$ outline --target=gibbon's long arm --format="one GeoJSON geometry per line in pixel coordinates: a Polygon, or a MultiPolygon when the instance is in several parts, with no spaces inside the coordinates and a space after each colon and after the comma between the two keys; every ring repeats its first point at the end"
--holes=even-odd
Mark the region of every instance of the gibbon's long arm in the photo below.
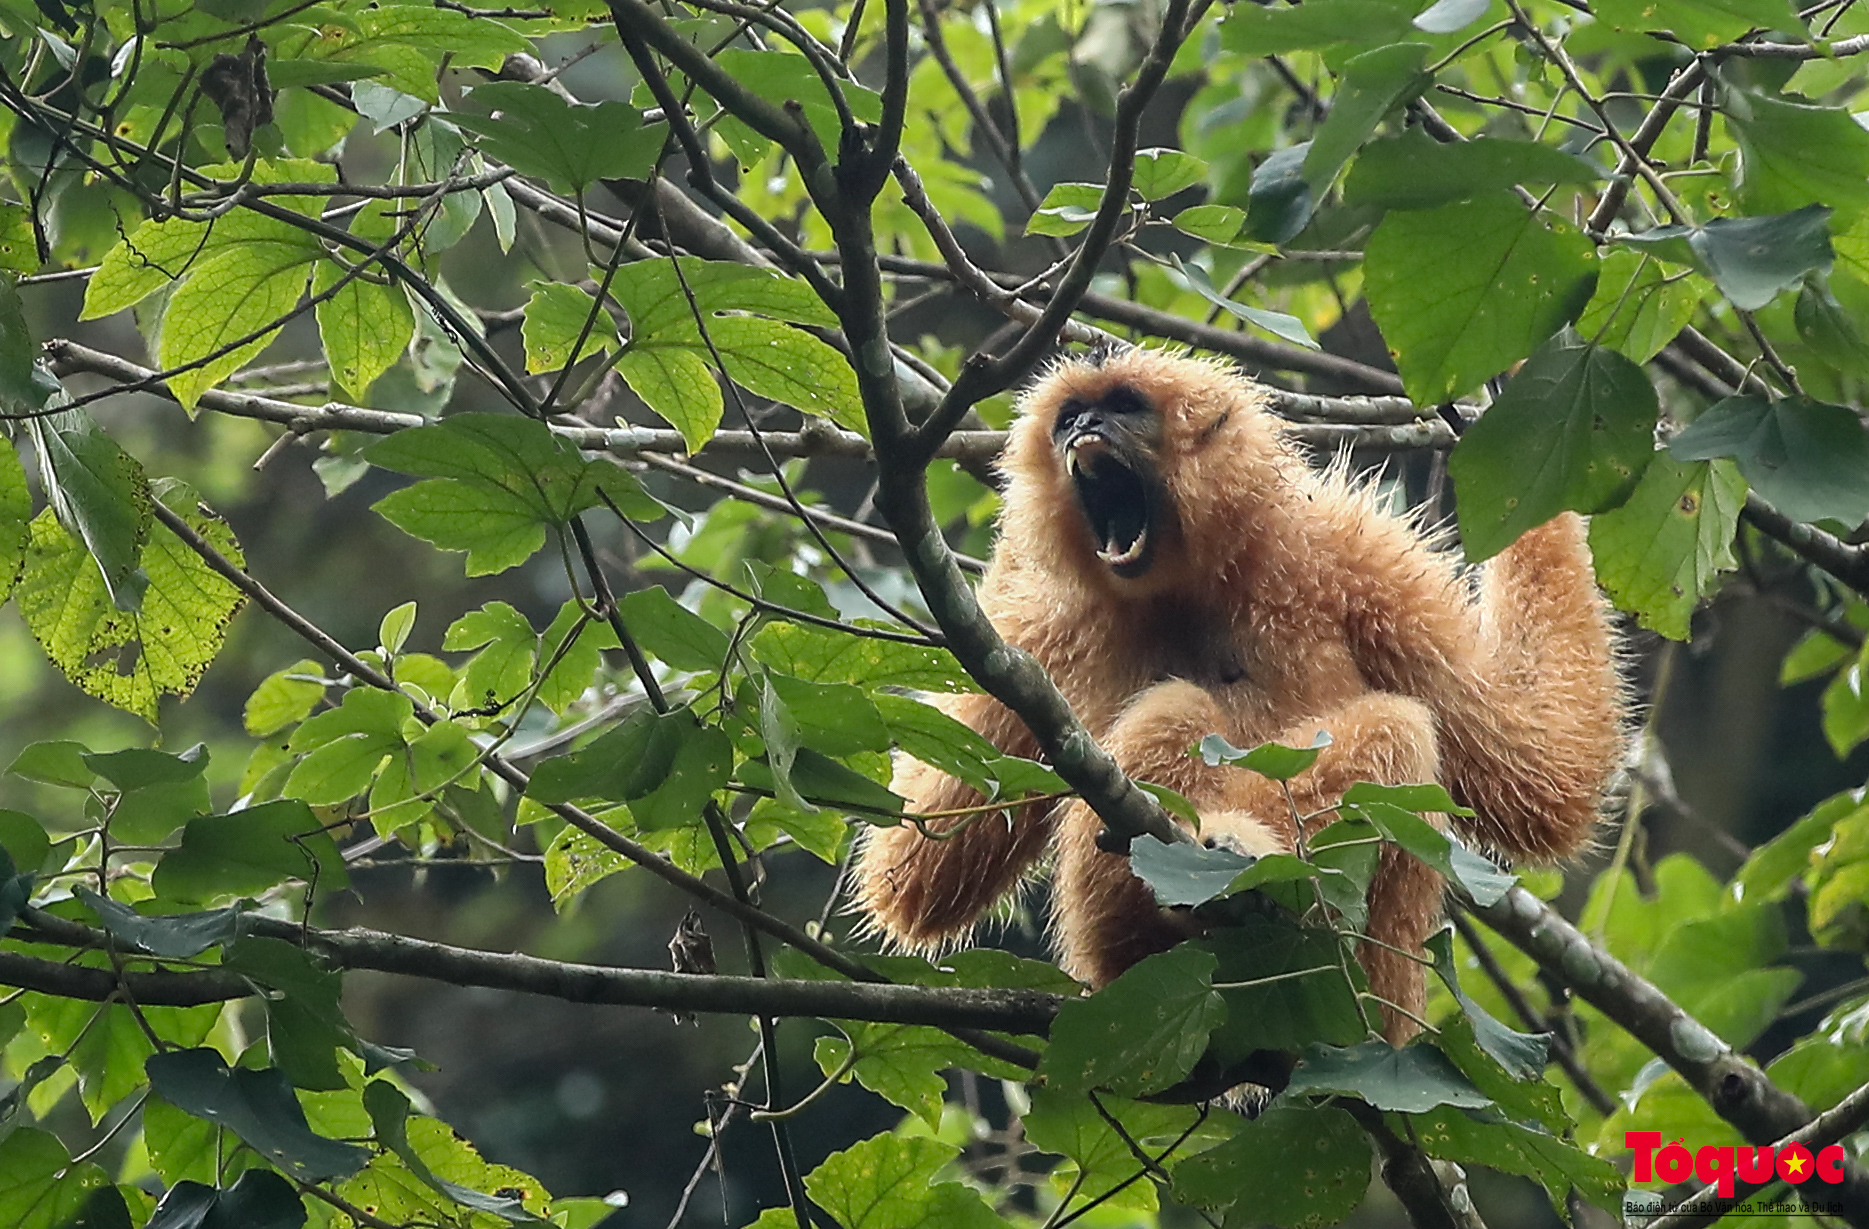
{"type": "MultiPolygon", "coordinates": [[[[1178,789],[1198,807],[1202,834],[1256,853],[1293,846],[1296,818],[1282,788],[1245,770],[1206,766],[1188,751],[1207,732],[1242,746],[1271,741],[1305,744],[1322,728],[1336,740],[1293,784],[1297,812],[1319,826],[1349,783],[1439,780],[1479,815],[1463,825],[1481,843],[1525,858],[1562,858],[1585,841],[1621,749],[1623,700],[1608,613],[1595,588],[1580,520],[1569,514],[1529,533],[1482,570],[1476,594],[1451,557],[1337,466],[1317,472],[1283,438],[1260,388],[1221,364],[1140,349],[1057,366],[1027,393],[1001,465],[1007,479],[997,547],[979,599],[1003,637],[1037,656],[1090,730],[1129,773],[1178,789]]],[[[1191,932],[1187,919],[1164,914],[1122,858],[1097,849],[1097,817],[1079,803],[951,822],[947,839],[931,840],[909,827],[872,831],[855,867],[857,905],[895,945],[926,949],[957,939],[1050,848],[1057,852],[1053,927],[1067,969],[1099,985],[1191,932]]],[[[1415,952],[1439,915],[1440,883],[1419,862],[1388,850],[1371,891],[1370,936],[1362,956],[1374,991],[1391,1002],[1390,1037],[1406,1036],[1423,995],[1419,965],[1381,944],[1415,952]]],[[[922,764],[902,761],[895,787],[915,810],[946,810],[979,802],[973,790],[922,764]]],[[[981,696],[943,705],[1006,752],[1034,755],[1032,738],[1005,708],[981,696]]]]}

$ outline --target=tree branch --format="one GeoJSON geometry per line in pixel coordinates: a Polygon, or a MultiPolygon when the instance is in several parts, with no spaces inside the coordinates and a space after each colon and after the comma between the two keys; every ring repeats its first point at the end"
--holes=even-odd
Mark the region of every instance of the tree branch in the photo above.
{"type": "MultiPolygon", "coordinates": [[[[1514,886],[1496,904],[1483,908],[1468,902],[1468,908],[1508,941],[1535,959],[1546,973],[1567,986],[1663,1059],[1721,1116],[1755,1144],[1769,1143],[1803,1127],[1813,1116],[1803,1101],[1775,1085],[1766,1074],[1673,1002],[1663,992],[1591,942],[1582,932],[1521,886],[1514,886]]],[[[1869,1224],[1869,1174],[1858,1162],[1845,1162],[1845,1181],[1833,1190],[1852,1224],[1869,1224]]]]}
{"type": "MultiPolygon", "coordinates": [[[[1036,991],[911,986],[848,981],[788,980],[666,972],[550,960],[520,953],[486,952],[368,929],[321,930],[249,913],[239,920],[240,932],[282,939],[306,947],[333,969],[375,971],[455,985],[513,991],[580,1003],[728,1014],[813,1017],[989,1030],[1044,1035],[1063,1000],[1059,996],[1036,991]]],[[[245,977],[226,970],[143,972],[122,974],[121,984],[140,1005],[190,1006],[251,996],[259,989],[245,977]]],[[[0,983],[67,998],[104,1002],[121,988],[118,973],[0,951],[0,983]]],[[[15,936],[79,947],[102,946],[105,932],[29,909],[24,917],[35,933],[15,936]]]]}

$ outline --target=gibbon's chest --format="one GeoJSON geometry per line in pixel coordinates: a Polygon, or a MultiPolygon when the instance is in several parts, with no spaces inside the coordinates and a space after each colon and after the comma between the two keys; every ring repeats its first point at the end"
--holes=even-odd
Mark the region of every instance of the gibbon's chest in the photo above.
{"type": "Polygon", "coordinates": [[[1116,706],[1118,711],[1144,689],[1171,678],[1193,682],[1214,697],[1229,717],[1228,738],[1247,747],[1272,738],[1292,724],[1329,712],[1368,689],[1353,659],[1341,627],[1321,612],[1255,602],[1233,611],[1212,611],[1183,603],[1161,603],[1143,612],[1123,637],[1128,646],[1112,646],[1114,660],[1126,663],[1119,686],[1124,694],[1116,706]]]}

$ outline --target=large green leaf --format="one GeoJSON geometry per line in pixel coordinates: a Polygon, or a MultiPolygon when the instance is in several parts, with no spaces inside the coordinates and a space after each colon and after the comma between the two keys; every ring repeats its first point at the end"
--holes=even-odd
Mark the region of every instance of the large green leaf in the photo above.
{"type": "Polygon", "coordinates": [[[1176,1198],[1214,1212],[1240,1211],[1239,1217],[1227,1216],[1227,1224],[1269,1223],[1293,1229],[1334,1224],[1361,1204],[1371,1176],[1369,1140],[1348,1113],[1336,1107],[1280,1106],[1249,1122],[1232,1140],[1178,1165],[1173,1172],[1176,1198]]]}
{"type": "Polygon", "coordinates": [[[558,192],[579,193],[603,178],[647,178],[666,137],[666,128],[642,129],[640,112],[623,102],[605,101],[592,105],[576,104],[546,86],[514,81],[495,81],[475,86],[467,96],[468,111],[451,111],[450,122],[479,135],[482,151],[526,174],[545,178],[558,192]]]}
{"type": "Polygon", "coordinates": [[[1206,1049],[1208,1037],[1226,1018],[1227,1008],[1211,984],[1216,961],[1210,953],[1185,945],[1141,961],[1090,998],[1066,1002],[1060,1012],[1039,1070],[1051,1088],[1064,1093],[1106,1087],[1126,1097],[1160,1091],[1185,1077],[1206,1049]]]}
{"type": "Polygon", "coordinates": [[[162,856],[151,881],[159,894],[170,899],[188,902],[256,895],[290,878],[316,882],[322,892],[340,890],[348,884],[347,870],[328,831],[301,800],[281,800],[226,814],[196,818],[185,826],[180,847],[162,856]]]}
{"type": "Polygon", "coordinates": [[[379,501],[374,507],[400,528],[443,549],[467,552],[469,576],[502,571],[526,560],[544,544],[546,526],[564,526],[578,513],[602,502],[600,491],[631,516],[654,520],[661,510],[632,475],[608,460],[590,460],[540,422],[508,415],[470,413],[451,416],[442,422],[399,432],[368,447],[364,454],[373,465],[425,479],[379,501]]]}
{"type": "Polygon", "coordinates": [[[1430,208],[1521,184],[1581,184],[1603,179],[1603,171],[1583,158],[1543,143],[1487,137],[1459,143],[1441,144],[1418,129],[1410,129],[1398,136],[1372,142],[1362,149],[1344,183],[1345,203],[1395,209],[1430,208]]]}
{"type": "Polygon", "coordinates": [[[534,373],[555,371],[573,361],[573,349],[588,325],[590,330],[576,356],[582,358],[620,345],[620,335],[608,312],[597,310],[595,297],[579,287],[555,283],[538,283],[524,308],[522,331],[528,371],[534,373]]]}
{"type": "Polygon", "coordinates": [[[142,466],[79,409],[27,420],[27,429],[34,444],[42,487],[61,527],[81,541],[93,560],[112,603],[123,611],[136,611],[149,580],[139,566],[152,521],[149,484],[142,466]]]}
{"type": "Polygon", "coordinates": [[[1660,405],[1644,371],[1621,353],[1589,343],[1567,327],[1545,344],[1511,380],[1492,406],[1462,437],[1447,464],[1458,494],[1459,527],[1468,559],[1476,561],[1492,557],[1529,530],[1567,509],[1590,513],[1616,506],[1632,489],[1654,454],[1653,435],[1660,405]]]}
{"type": "Polygon", "coordinates": [[[1234,7],[1221,27],[1223,44],[1230,50],[1254,56],[1322,48],[1345,42],[1365,42],[1377,45],[1401,41],[1410,31],[1408,15],[1401,7],[1376,0],[1311,0],[1303,5],[1234,7]]]}
{"type": "Polygon", "coordinates": [[[1670,343],[1691,320],[1704,295],[1711,289],[1699,275],[1668,271],[1659,261],[1643,254],[1617,248],[1605,253],[1595,294],[1576,323],[1578,332],[1585,338],[1623,353],[1634,362],[1646,363],[1670,343]]]}
{"type": "Polygon", "coordinates": [[[1732,457],[1753,489],[1792,519],[1808,522],[1830,519],[1852,527],[1869,517],[1869,437],[1853,410],[1796,396],[1773,401],[1749,395],[1726,398],[1711,407],[1670,442],[1669,450],[1677,459],[1690,461],[1732,457]]]}
{"type": "Polygon", "coordinates": [[[1750,214],[1783,214],[1813,203],[1835,208],[1845,224],[1869,204],[1869,136],[1848,110],[1838,107],[1808,106],[1753,91],[1728,91],[1724,114],[1741,152],[1740,202],[1750,214]]]}
{"type": "MultiPolygon", "coordinates": [[[[15,596],[32,633],[56,665],[84,691],[155,723],[160,695],[188,696],[224,642],[227,626],[245,596],[163,526],[153,526],[141,560],[149,582],[139,611],[131,613],[113,607],[101,576],[81,542],[67,534],[49,510],[34,518],[24,574],[15,596]]],[[[227,523],[193,507],[178,514],[238,567],[244,561],[227,523]]]]}
{"type": "Polygon", "coordinates": [[[1021,1118],[1026,1138],[1041,1149],[1068,1157],[1070,1163],[1051,1175],[1054,1187],[1073,1189],[1075,1199],[1109,1201],[1112,1205],[1147,1212],[1157,1208],[1154,1183],[1135,1180],[1144,1170],[1131,1145],[1142,1145],[1150,1157],[1159,1157],[1158,1164],[1171,1164],[1195,1150],[1185,1145],[1179,1153],[1163,1157],[1164,1148],[1186,1134],[1196,1123],[1197,1111],[1191,1106],[1157,1105],[1104,1096],[1098,1105],[1085,1096],[1061,1094],[1041,1085],[1032,1090],[1032,1106],[1021,1118]]]}
{"type": "Polygon", "coordinates": [[[1600,0],[1596,11],[1598,18],[1616,30],[1631,32],[1667,32],[1670,42],[1682,42],[1695,51],[1705,51],[1756,29],[1802,32],[1803,28],[1788,0],[1600,0]]]}
{"type": "Polygon", "coordinates": [[[169,390],[192,415],[200,396],[264,350],[283,321],[296,309],[307,288],[313,263],[322,256],[322,249],[312,237],[294,229],[289,238],[243,242],[227,246],[201,261],[168,299],[156,358],[163,369],[188,368],[167,377],[169,390]],[[262,334],[252,340],[241,340],[256,332],[262,334]]]}
{"type": "Polygon", "coordinates": [[[40,1130],[21,1127],[0,1142],[0,1222],[18,1229],[71,1229],[98,1192],[109,1188],[109,1179],[95,1162],[74,1165],[64,1145],[55,1137],[40,1130]]]}
{"type": "Polygon", "coordinates": [[[1304,175],[1315,196],[1322,197],[1334,182],[1339,171],[1388,113],[1418,96],[1433,80],[1424,69],[1431,48],[1425,43],[1402,42],[1358,54],[1344,64],[1338,89],[1326,118],[1313,137],[1304,162],[1304,175]]]}
{"type": "Polygon", "coordinates": [[[284,1074],[275,1069],[229,1069],[219,1054],[210,1049],[190,1049],[154,1055],[148,1061],[149,1083],[158,1096],[194,1115],[226,1127],[270,1161],[307,1182],[346,1177],[360,1169],[370,1157],[367,1149],[313,1134],[284,1074]]]}
{"type": "Polygon", "coordinates": [[[1366,245],[1366,291],[1371,309],[1396,359],[1409,395],[1425,405],[1460,396],[1530,353],[1581,312],[1595,287],[1596,271],[1590,242],[1567,224],[1540,219],[1509,193],[1497,193],[1424,211],[1391,212],[1366,245]]]}
{"type": "Polygon", "coordinates": [[[1733,536],[1745,498],[1746,484],[1730,461],[1682,462],[1662,453],[1653,459],[1634,492],[1622,506],[1592,518],[1589,538],[1598,580],[1622,609],[1633,611],[1642,625],[1679,641],[1688,638],[1690,617],[1702,597],[1711,592],[1719,573],[1737,566],[1732,553],[1733,536]]]}
{"type": "Polygon", "coordinates": [[[1829,235],[1830,207],[1823,205],[1810,205],[1792,212],[1760,217],[1714,218],[1701,227],[1674,225],[1616,237],[1616,241],[1648,251],[1661,258],[1700,269],[1710,276],[1736,307],[1748,310],[1763,308],[1781,291],[1800,282],[1809,273],[1829,268],[1836,257],[1829,235]]]}
{"type": "Polygon", "coordinates": [[[1421,1042],[1398,1049],[1379,1039],[1348,1048],[1308,1045],[1287,1089],[1288,1093],[1317,1095],[1331,1093],[1355,1096],[1380,1109],[1418,1114],[1441,1104],[1474,1109],[1492,1104],[1437,1048],[1421,1042]]]}
{"type": "MultiPolygon", "coordinates": [[[[314,309],[333,378],[355,397],[363,398],[375,380],[396,363],[414,336],[415,319],[406,294],[398,285],[380,283],[374,269],[351,279],[331,297],[320,302],[314,309]]],[[[313,270],[312,293],[319,296],[334,287],[347,270],[333,259],[318,260],[313,270]]]]}

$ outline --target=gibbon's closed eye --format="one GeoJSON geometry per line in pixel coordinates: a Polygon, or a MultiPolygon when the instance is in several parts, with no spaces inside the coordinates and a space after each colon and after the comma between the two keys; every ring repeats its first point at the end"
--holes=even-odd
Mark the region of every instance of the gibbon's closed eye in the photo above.
{"type": "MultiPolygon", "coordinates": [[[[1561,860],[1587,841],[1606,781],[1622,755],[1624,699],[1608,612],[1596,591],[1581,520],[1569,513],[1530,532],[1482,568],[1476,594],[1448,557],[1341,468],[1315,471],[1285,439],[1262,389],[1226,365],[1152,350],[1133,349],[1056,367],[1026,392],[1001,465],[1006,478],[997,546],[978,599],[1002,637],[1039,658],[1090,731],[1129,775],[1177,789],[1200,810],[1202,834],[1244,850],[1291,849],[1295,813],[1324,819],[1350,783],[1440,782],[1476,816],[1453,821],[1468,840],[1527,862],[1561,860]],[[1284,788],[1245,770],[1207,764],[1187,751],[1209,732],[1244,747],[1267,741],[1307,746],[1321,728],[1335,739],[1311,768],[1284,788]]],[[[1055,855],[1051,929],[1065,969],[1100,987],[1136,961],[1188,937],[1191,921],[1166,916],[1120,854],[1099,849],[1100,820],[1080,802],[1061,808],[1035,803],[1002,822],[965,824],[932,842],[912,826],[869,830],[854,876],[858,908],[893,946],[926,951],[962,941],[991,903],[1015,888],[1049,848],[1055,855]]],[[[1360,954],[1394,1042],[1412,1033],[1426,993],[1415,954],[1440,918],[1441,881],[1412,857],[1385,858],[1370,892],[1369,942],[1360,954]]],[[[1037,743],[1013,713],[983,694],[939,698],[938,705],[1010,755],[1037,756],[1037,743]]],[[[901,758],[893,787],[915,811],[957,810],[982,801],[974,789],[928,765],[901,758]]]]}

